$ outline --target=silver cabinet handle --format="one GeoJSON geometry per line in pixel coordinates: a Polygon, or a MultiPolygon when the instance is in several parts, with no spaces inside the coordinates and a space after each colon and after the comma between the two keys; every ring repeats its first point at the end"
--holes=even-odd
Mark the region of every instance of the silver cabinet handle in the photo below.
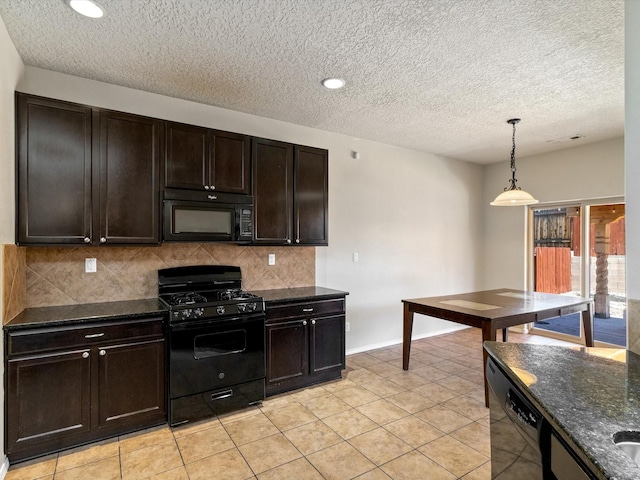
{"type": "Polygon", "coordinates": [[[99,352],[100,357],[101,356],[105,356],[106,355],[106,351],[103,349],[102,348],[99,352]]]}
{"type": "Polygon", "coordinates": [[[210,188],[211,190],[215,190],[215,186],[213,185],[211,185],[210,188]]]}
{"type": "Polygon", "coordinates": [[[305,326],[307,325],[307,321],[306,320],[302,322],[302,325],[305,326]]]}
{"type": "Polygon", "coordinates": [[[313,312],[314,310],[314,308],[303,308],[303,310],[301,311],[306,312],[313,312]]]}
{"type": "Polygon", "coordinates": [[[315,319],[311,321],[312,325],[315,325],[316,324],[316,320],[315,319]]]}
{"type": "Polygon", "coordinates": [[[204,189],[207,190],[211,189],[210,188],[208,185],[204,185],[204,189]]]}
{"type": "Polygon", "coordinates": [[[301,243],[300,242],[299,238],[298,240],[297,238],[295,242],[297,243],[295,244],[297,244],[301,243]]]}
{"type": "Polygon", "coordinates": [[[85,242],[83,243],[90,243],[91,241],[92,240],[88,237],[84,237],[83,241],[85,242]]]}
{"type": "Polygon", "coordinates": [[[208,195],[207,199],[208,198],[210,200],[216,200],[217,198],[217,196],[213,195],[208,195]]]}
{"type": "Polygon", "coordinates": [[[286,242],[287,244],[291,244],[292,243],[290,239],[287,239],[286,242]]]}
{"type": "Polygon", "coordinates": [[[87,358],[89,357],[89,352],[83,352],[82,355],[82,357],[86,359],[87,358]]]}
{"type": "Polygon", "coordinates": [[[108,240],[104,237],[101,237],[100,239],[100,243],[106,243],[107,241],[108,240]]]}
{"type": "Polygon", "coordinates": [[[97,338],[101,337],[105,335],[105,333],[98,333],[94,334],[89,334],[85,335],[85,338],[89,339],[92,338],[97,338]]]}

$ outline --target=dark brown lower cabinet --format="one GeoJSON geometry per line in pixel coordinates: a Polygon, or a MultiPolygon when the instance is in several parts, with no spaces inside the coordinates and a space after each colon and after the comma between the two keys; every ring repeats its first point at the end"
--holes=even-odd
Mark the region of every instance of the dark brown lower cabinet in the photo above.
{"type": "Polygon", "coordinates": [[[165,371],[165,344],[162,317],[123,322],[85,324],[73,327],[38,328],[5,332],[6,371],[5,382],[6,400],[5,413],[5,451],[11,463],[166,422],[165,371]]]}
{"type": "Polygon", "coordinates": [[[345,297],[339,299],[299,302],[267,303],[266,308],[267,369],[266,382],[266,394],[271,395],[342,377],[341,372],[345,367],[345,297]]]}

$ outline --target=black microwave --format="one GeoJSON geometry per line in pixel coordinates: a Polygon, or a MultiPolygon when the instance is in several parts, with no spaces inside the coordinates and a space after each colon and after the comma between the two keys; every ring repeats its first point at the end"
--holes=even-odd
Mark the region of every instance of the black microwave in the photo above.
{"type": "Polygon", "coordinates": [[[253,231],[253,197],[248,195],[208,192],[202,192],[177,189],[165,189],[164,194],[163,223],[163,240],[181,242],[209,242],[214,241],[240,243],[247,243],[252,241],[253,231]]]}

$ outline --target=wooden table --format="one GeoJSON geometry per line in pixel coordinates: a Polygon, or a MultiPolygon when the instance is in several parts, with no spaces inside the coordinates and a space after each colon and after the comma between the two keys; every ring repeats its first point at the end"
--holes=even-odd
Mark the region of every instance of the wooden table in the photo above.
{"type": "MultiPolygon", "coordinates": [[[[414,312],[470,326],[482,328],[482,341],[496,341],[496,330],[503,330],[503,341],[507,339],[507,328],[509,327],[574,313],[581,312],[585,342],[587,346],[593,346],[593,301],[588,298],[506,289],[491,290],[452,295],[402,300],[404,304],[403,335],[403,369],[408,371],[414,312]]],[[[488,407],[488,394],[485,371],[485,402],[488,407]]],[[[489,355],[483,350],[484,366],[489,355]]]]}

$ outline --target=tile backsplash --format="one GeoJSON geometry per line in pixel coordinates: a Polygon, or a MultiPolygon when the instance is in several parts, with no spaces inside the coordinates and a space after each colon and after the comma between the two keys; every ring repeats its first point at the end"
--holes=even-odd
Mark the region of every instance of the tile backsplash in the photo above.
{"type": "Polygon", "coordinates": [[[13,245],[3,245],[3,316],[5,323],[24,308],[151,298],[157,297],[157,269],[188,265],[218,264],[241,266],[244,290],[255,290],[315,285],[315,247],[268,247],[242,246],[230,244],[171,243],[155,247],[20,247],[13,245]],[[94,273],[85,273],[85,258],[96,258],[98,270],[94,273]],[[277,261],[273,266],[268,266],[268,255],[274,253],[277,261]]]}

